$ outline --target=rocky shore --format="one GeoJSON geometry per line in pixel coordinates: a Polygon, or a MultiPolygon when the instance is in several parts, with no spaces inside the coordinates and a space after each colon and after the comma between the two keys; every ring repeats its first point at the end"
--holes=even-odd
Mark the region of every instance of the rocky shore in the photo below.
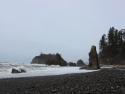
{"type": "Polygon", "coordinates": [[[98,71],[94,72],[86,73],[70,74],[54,76],[50,76],[32,77],[20,78],[16,78],[0,79],[0,94],[54,94],[52,93],[57,94],[125,94],[125,70],[120,70],[120,68],[116,67],[114,68],[102,69],[98,71]]]}

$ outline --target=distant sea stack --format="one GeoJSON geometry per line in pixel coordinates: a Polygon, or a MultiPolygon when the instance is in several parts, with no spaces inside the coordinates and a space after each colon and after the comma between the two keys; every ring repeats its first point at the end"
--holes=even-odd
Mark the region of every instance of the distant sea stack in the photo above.
{"type": "Polygon", "coordinates": [[[42,52],[39,56],[35,56],[32,61],[31,64],[46,64],[46,62],[50,59],[54,59],[56,55],[54,54],[42,54],[42,52]]]}
{"type": "Polygon", "coordinates": [[[82,66],[78,69],[87,69],[87,66],[81,59],[77,61],[77,66],[82,66]]]}
{"type": "Polygon", "coordinates": [[[86,66],[86,65],[81,59],[77,61],[77,66],[86,66]]]}
{"type": "Polygon", "coordinates": [[[89,53],[89,64],[88,69],[99,69],[100,67],[99,66],[98,59],[98,55],[96,51],[96,46],[93,46],[93,44],[89,53]]]}

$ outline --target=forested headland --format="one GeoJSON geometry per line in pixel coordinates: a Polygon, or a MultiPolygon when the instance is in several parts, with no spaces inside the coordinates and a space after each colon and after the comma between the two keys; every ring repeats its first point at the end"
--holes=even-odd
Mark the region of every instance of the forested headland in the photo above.
{"type": "Polygon", "coordinates": [[[105,34],[103,34],[99,42],[99,63],[102,64],[116,64],[121,65],[125,64],[125,29],[122,29],[119,31],[113,27],[112,26],[109,30],[107,35],[105,34]]]}

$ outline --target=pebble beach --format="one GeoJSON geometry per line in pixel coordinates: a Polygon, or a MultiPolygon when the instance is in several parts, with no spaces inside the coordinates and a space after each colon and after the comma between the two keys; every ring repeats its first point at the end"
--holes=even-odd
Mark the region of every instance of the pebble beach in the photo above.
{"type": "Polygon", "coordinates": [[[17,78],[12,78],[0,79],[0,94],[125,94],[125,72],[124,68],[115,67],[113,68],[107,68],[101,69],[98,71],[86,73],[67,74],[63,75],[49,76],[31,77],[17,78]]]}

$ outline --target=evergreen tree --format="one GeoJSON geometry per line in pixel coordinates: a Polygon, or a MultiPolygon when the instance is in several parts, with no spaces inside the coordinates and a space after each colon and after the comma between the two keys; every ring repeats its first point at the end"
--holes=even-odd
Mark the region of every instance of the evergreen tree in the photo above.
{"type": "Polygon", "coordinates": [[[119,47],[121,47],[123,42],[122,37],[122,31],[119,31],[118,34],[118,41],[119,47]]]}
{"type": "MultiPolygon", "coordinates": [[[[101,50],[99,54],[105,57],[106,61],[107,59],[116,58],[115,56],[117,56],[121,58],[122,55],[122,58],[125,58],[125,30],[123,30],[123,29],[119,31],[117,30],[113,27],[111,29],[110,27],[107,37],[107,38],[106,40],[106,36],[104,33],[101,39],[100,38],[99,47],[100,51],[101,50]]],[[[109,63],[111,64],[110,60],[109,63]]]]}
{"type": "Polygon", "coordinates": [[[104,50],[105,49],[107,45],[106,40],[106,35],[104,33],[101,39],[99,44],[99,48],[100,50],[104,50]]]}
{"type": "Polygon", "coordinates": [[[114,40],[115,44],[116,47],[118,44],[118,30],[115,30],[114,40]]]}
{"type": "Polygon", "coordinates": [[[122,45],[122,49],[121,54],[123,58],[125,54],[125,41],[122,45]]]}
{"type": "Polygon", "coordinates": [[[108,38],[108,44],[109,46],[114,44],[114,27],[113,27],[109,29],[108,38]]]}
{"type": "Polygon", "coordinates": [[[122,33],[123,37],[122,35],[123,41],[124,43],[125,41],[125,31],[123,32],[122,33]]]}

